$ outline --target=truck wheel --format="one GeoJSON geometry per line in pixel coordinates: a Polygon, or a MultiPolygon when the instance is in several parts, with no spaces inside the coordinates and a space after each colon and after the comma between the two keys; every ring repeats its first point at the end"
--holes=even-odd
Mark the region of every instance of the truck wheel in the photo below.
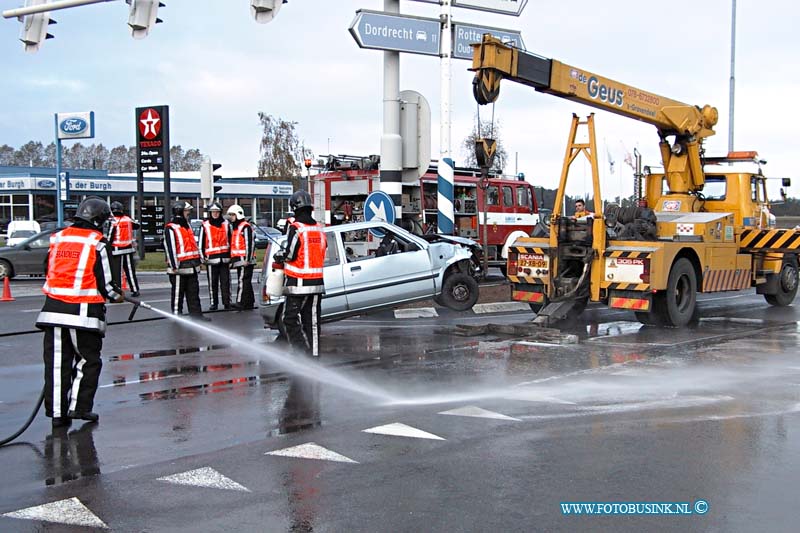
{"type": "Polygon", "coordinates": [[[459,272],[453,272],[444,280],[442,293],[436,301],[451,309],[458,311],[464,311],[472,308],[478,299],[479,293],[478,284],[472,276],[459,272]]]}
{"type": "Polygon", "coordinates": [[[784,261],[779,275],[778,286],[778,293],[765,295],[765,299],[770,305],[777,306],[786,306],[791,305],[796,296],[798,289],[798,271],[797,260],[792,257],[784,261]]]}
{"type": "Polygon", "coordinates": [[[665,326],[680,327],[687,325],[691,320],[695,312],[697,293],[697,282],[693,265],[687,258],[680,258],[674,264],[670,272],[662,310],[665,326]]]}
{"type": "Polygon", "coordinates": [[[10,263],[4,260],[0,260],[0,279],[3,279],[7,277],[12,278],[13,276],[13,271],[10,263]]]}

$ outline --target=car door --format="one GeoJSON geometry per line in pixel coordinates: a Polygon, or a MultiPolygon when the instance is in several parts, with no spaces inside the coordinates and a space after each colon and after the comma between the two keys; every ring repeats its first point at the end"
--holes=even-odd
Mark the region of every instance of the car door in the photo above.
{"type": "Polygon", "coordinates": [[[392,305],[434,294],[434,283],[428,251],[420,244],[405,240],[397,234],[395,238],[400,242],[399,251],[390,255],[378,256],[371,254],[348,261],[344,266],[344,284],[347,294],[347,304],[350,310],[366,310],[371,308],[392,305]]]}
{"type": "Polygon", "coordinates": [[[347,311],[347,303],[344,288],[342,264],[343,262],[343,256],[340,237],[338,232],[334,231],[326,231],[327,248],[323,271],[325,288],[325,294],[322,301],[322,311],[323,317],[329,317],[347,311]]]}

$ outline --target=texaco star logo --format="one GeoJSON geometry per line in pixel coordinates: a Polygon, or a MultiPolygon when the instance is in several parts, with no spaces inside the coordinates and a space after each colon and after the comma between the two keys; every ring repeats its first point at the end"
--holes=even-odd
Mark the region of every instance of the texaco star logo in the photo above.
{"type": "Polygon", "coordinates": [[[159,135],[161,127],[161,119],[159,114],[155,109],[149,108],[140,114],[139,121],[139,130],[142,137],[148,140],[151,140],[159,135]]]}

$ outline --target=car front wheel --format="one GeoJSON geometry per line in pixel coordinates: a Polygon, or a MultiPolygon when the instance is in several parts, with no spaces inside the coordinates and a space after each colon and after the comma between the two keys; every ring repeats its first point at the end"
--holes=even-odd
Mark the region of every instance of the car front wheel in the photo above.
{"type": "Polygon", "coordinates": [[[478,282],[472,277],[461,272],[453,272],[446,277],[443,284],[442,294],[436,298],[437,303],[457,311],[463,311],[471,309],[478,300],[479,292],[478,282]]]}
{"type": "Polygon", "coordinates": [[[0,279],[5,279],[3,278],[9,277],[9,278],[13,277],[13,271],[11,266],[9,262],[5,260],[0,260],[0,279]]]}

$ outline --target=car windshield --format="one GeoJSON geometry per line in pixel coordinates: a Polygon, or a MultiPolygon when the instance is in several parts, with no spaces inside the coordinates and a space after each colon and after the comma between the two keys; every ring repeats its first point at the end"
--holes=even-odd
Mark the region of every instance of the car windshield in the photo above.
{"type": "Polygon", "coordinates": [[[32,230],[17,230],[12,233],[9,238],[25,238],[30,237],[36,234],[36,232],[32,230]]]}

